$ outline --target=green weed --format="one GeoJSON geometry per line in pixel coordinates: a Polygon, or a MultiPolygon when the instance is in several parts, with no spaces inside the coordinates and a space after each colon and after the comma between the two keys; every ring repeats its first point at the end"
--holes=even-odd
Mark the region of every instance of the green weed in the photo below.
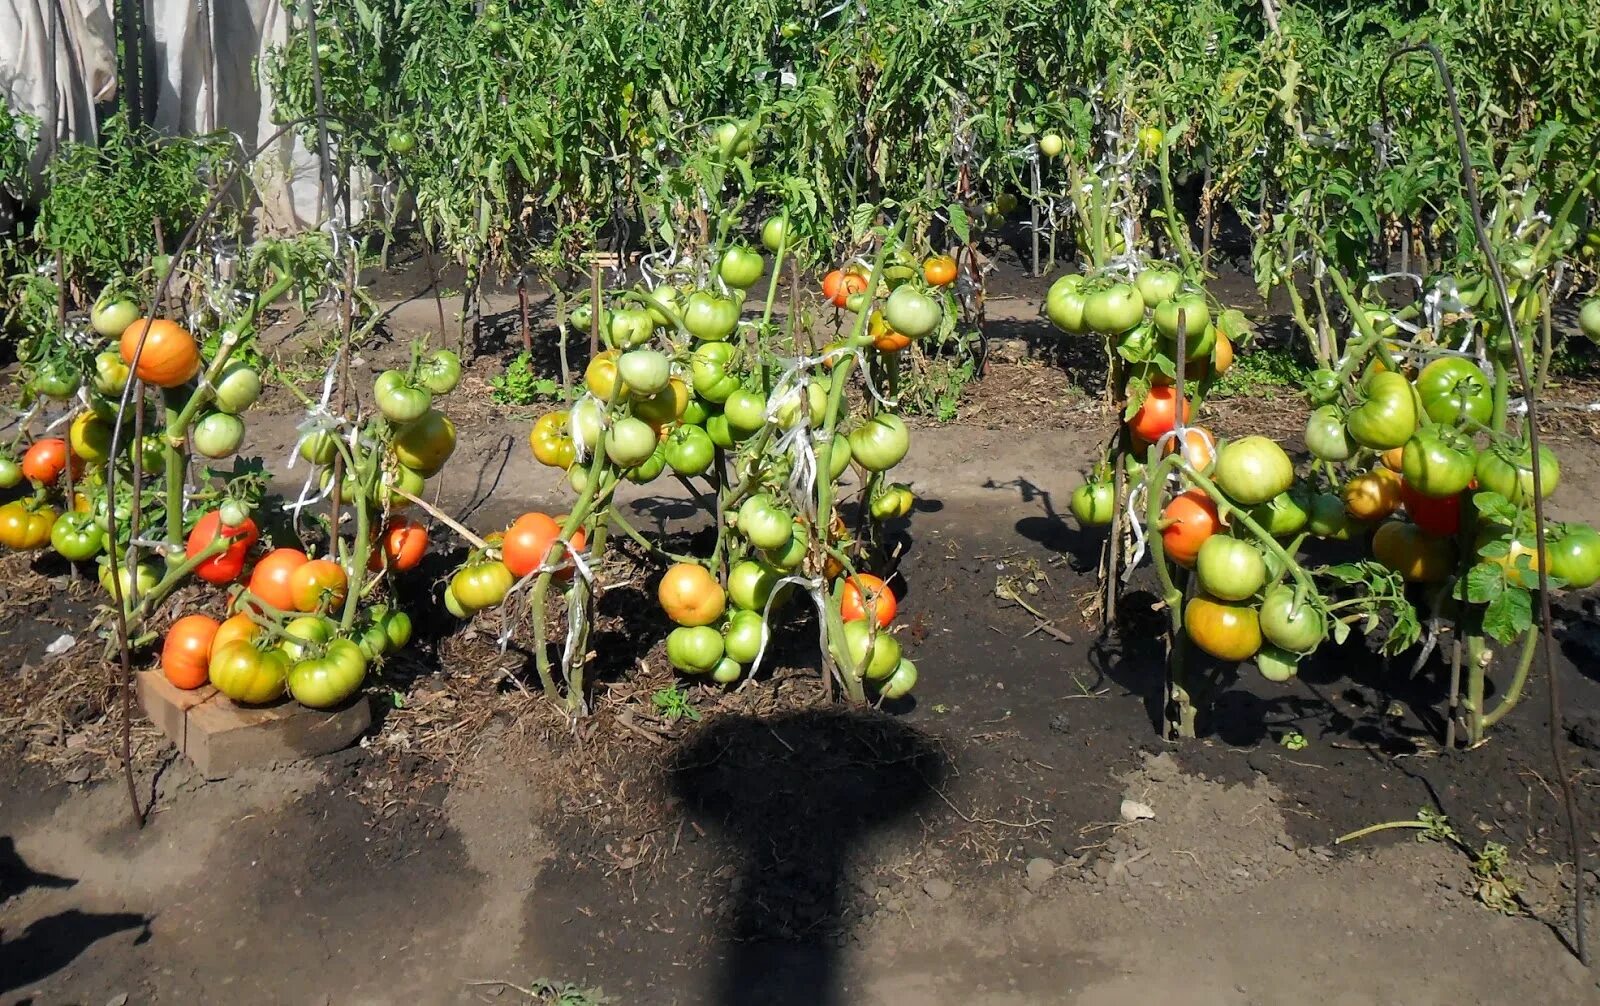
{"type": "Polygon", "coordinates": [[[1302,379],[1310,369],[1293,350],[1285,348],[1263,348],[1240,352],[1229,369],[1215,385],[1211,394],[1218,397],[1232,397],[1256,394],[1266,389],[1287,387],[1299,390],[1302,379]]]}
{"type": "Polygon", "coordinates": [[[538,375],[527,352],[519,353],[503,372],[490,378],[491,398],[497,403],[509,405],[527,405],[556,398],[560,391],[560,385],[555,380],[538,375]]]}
{"type": "Polygon", "coordinates": [[[676,721],[685,718],[691,721],[700,721],[701,715],[689,702],[686,694],[675,685],[657,690],[652,694],[652,703],[658,714],[669,721],[676,721]]]}

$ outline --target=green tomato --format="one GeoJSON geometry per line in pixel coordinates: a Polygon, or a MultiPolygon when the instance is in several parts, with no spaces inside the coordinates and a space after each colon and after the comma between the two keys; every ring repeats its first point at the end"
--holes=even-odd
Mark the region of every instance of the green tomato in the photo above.
{"type": "Polygon", "coordinates": [[[1402,446],[1416,432],[1422,411],[1417,392],[1403,375],[1384,370],[1371,372],[1363,381],[1358,389],[1359,404],[1348,412],[1346,426],[1350,436],[1363,446],[1380,451],[1402,446]]]}
{"type": "Polygon", "coordinates": [[[686,673],[697,674],[706,673],[714,669],[724,656],[724,637],[712,626],[679,626],[668,634],[666,645],[667,657],[672,666],[686,673]]]}
{"type": "Polygon", "coordinates": [[[705,422],[705,428],[715,447],[730,451],[735,445],[735,440],[726,416],[719,412],[708,417],[705,422]]]}
{"type": "Polygon", "coordinates": [[[1585,589],[1600,581],[1600,534],[1587,524],[1567,524],[1561,526],[1557,534],[1545,544],[1550,574],[1562,578],[1572,589],[1585,589]]]}
{"type": "Polygon", "coordinates": [[[1055,158],[1061,155],[1065,147],[1064,138],[1055,132],[1047,132],[1040,137],[1038,143],[1040,154],[1046,158],[1055,158]]]}
{"type": "Polygon", "coordinates": [[[723,413],[736,440],[745,439],[761,429],[766,423],[767,402],[765,397],[755,392],[744,389],[740,389],[731,393],[726,399],[723,405],[723,413]]]}
{"type": "Polygon", "coordinates": [[[235,363],[227,366],[217,380],[214,387],[216,405],[219,410],[230,415],[236,415],[244,411],[258,399],[263,389],[260,374],[254,368],[242,363],[235,363]]]}
{"type": "Polygon", "coordinates": [[[288,671],[287,684],[289,692],[300,704],[317,709],[330,709],[342,704],[358,691],[366,675],[367,659],[356,642],[342,638],[331,641],[322,657],[299,660],[288,671]]]}
{"type": "Polygon", "coordinates": [[[1262,599],[1259,618],[1262,635],[1267,642],[1291,653],[1305,654],[1314,651],[1326,636],[1326,623],[1323,613],[1307,600],[1295,603],[1296,588],[1287,584],[1277,584],[1267,589],[1262,599]]]}
{"type": "Polygon", "coordinates": [[[938,330],[942,320],[942,309],[938,301],[910,285],[902,285],[891,293],[883,308],[884,320],[896,331],[914,340],[925,338],[938,330]]]}
{"type": "Polygon", "coordinates": [[[1072,494],[1069,503],[1070,510],[1083,527],[1096,527],[1110,524],[1115,513],[1116,499],[1114,484],[1106,481],[1092,480],[1077,487],[1072,494]]]}
{"type": "Polygon", "coordinates": [[[1350,540],[1366,526],[1349,515],[1341,498],[1333,493],[1320,493],[1311,499],[1306,528],[1311,534],[1319,538],[1341,541],[1350,540]]]}
{"type": "Polygon", "coordinates": [[[650,458],[659,441],[655,431],[641,420],[629,416],[615,421],[606,439],[605,449],[608,459],[620,468],[626,469],[642,464],[650,458]]]}
{"type": "Polygon", "coordinates": [[[662,391],[667,387],[670,379],[670,362],[664,354],[651,349],[634,349],[622,354],[617,360],[617,371],[630,393],[637,397],[646,398],[662,391]]]}
{"type": "Polygon", "coordinates": [[[417,142],[416,134],[407,128],[394,128],[389,131],[386,140],[386,144],[389,151],[400,156],[408,155],[415,149],[417,142]]]}
{"type": "Polygon", "coordinates": [[[894,483],[880,489],[870,502],[870,512],[874,519],[881,521],[903,518],[909,514],[915,505],[916,498],[909,486],[902,483],[894,483]]]}
{"type": "Polygon", "coordinates": [[[837,482],[847,469],[853,457],[852,446],[848,436],[836,432],[831,442],[827,461],[830,481],[837,482]]]}
{"type": "Polygon", "coordinates": [[[95,332],[108,339],[118,339],[129,326],[138,319],[140,311],[138,304],[128,297],[106,290],[96,302],[91,312],[91,325],[95,332]]]}
{"type": "Polygon", "coordinates": [[[706,401],[695,394],[689,400],[682,415],[679,419],[680,423],[687,426],[702,426],[712,412],[706,401]]]}
{"type": "Polygon", "coordinates": [[[495,560],[485,560],[466,564],[457,570],[450,580],[450,589],[454,594],[460,608],[469,613],[500,604],[515,583],[516,578],[502,561],[495,560]]]}
{"type": "Polygon", "coordinates": [[[17,461],[9,456],[0,457],[0,489],[10,489],[21,483],[22,479],[21,467],[17,461]]]}
{"type": "Polygon", "coordinates": [[[790,239],[789,228],[784,217],[780,216],[775,216],[767,219],[763,225],[761,233],[762,244],[770,253],[777,254],[787,249],[790,239]]]}
{"type": "Polygon", "coordinates": [[[683,315],[683,325],[695,338],[709,342],[722,342],[728,339],[736,330],[740,312],[739,304],[733,300],[721,297],[700,289],[689,296],[683,315]]]}
{"type": "Polygon", "coordinates": [[[92,381],[94,388],[99,394],[108,398],[120,398],[131,372],[117,351],[105,351],[96,355],[94,361],[95,370],[92,381]]]}
{"type": "Polygon", "coordinates": [[[754,286],[764,273],[765,262],[760,254],[747,247],[740,245],[735,245],[728,248],[723,254],[718,264],[718,273],[724,283],[735,289],[746,290],[754,286]]]}
{"type": "MultiPolygon", "coordinates": [[[[118,562],[116,582],[120,589],[121,597],[126,599],[136,593],[141,597],[151,592],[160,582],[162,575],[160,568],[156,563],[147,561],[139,563],[130,574],[130,567],[124,562],[118,562]]],[[[97,579],[109,595],[113,592],[113,583],[109,563],[102,558],[98,565],[97,579]]],[[[119,511],[119,524],[126,525],[121,521],[122,515],[119,511]]]]}
{"type": "Polygon", "coordinates": [[[720,684],[732,684],[738,681],[743,675],[743,668],[740,663],[724,655],[711,671],[711,679],[720,684]]]}
{"type": "Polygon", "coordinates": [[[456,445],[455,425],[443,413],[430,408],[419,418],[399,428],[390,442],[395,458],[403,465],[427,476],[436,473],[453,453],[456,445]]]}
{"type": "Polygon", "coordinates": [[[209,682],[230,699],[243,704],[263,704],[279,698],[285,691],[290,661],[281,650],[276,648],[262,649],[249,640],[233,640],[211,655],[209,666],[209,682]]]}
{"type": "Polygon", "coordinates": [[[1263,678],[1276,683],[1286,682],[1296,676],[1300,656],[1268,642],[1254,655],[1257,667],[1263,678]]]}
{"type": "Polygon", "coordinates": [[[462,367],[460,357],[454,352],[447,349],[438,349],[424,356],[420,362],[417,375],[419,382],[434,395],[447,395],[457,387],[461,379],[462,367]]]}
{"type": "Polygon", "coordinates": [[[1330,369],[1319,369],[1307,375],[1303,382],[1308,396],[1312,403],[1319,406],[1328,405],[1337,401],[1340,395],[1341,383],[1337,374],[1330,369]]]}
{"type": "Polygon", "coordinates": [[[741,386],[738,377],[730,372],[735,353],[734,346],[724,342],[709,342],[696,347],[691,357],[691,383],[696,394],[707,402],[720,405],[741,386]]]}
{"type": "Polygon", "coordinates": [[[1321,405],[1312,412],[1308,419],[1304,438],[1307,448],[1314,457],[1324,461],[1342,461],[1352,456],[1354,449],[1349,440],[1344,419],[1336,405],[1321,405]]]}
{"type": "Polygon", "coordinates": [[[98,554],[104,546],[105,533],[94,521],[92,514],[69,510],[58,517],[51,528],[50,541],[56,552],[69,561],[84,561],[98,554]]]}
{"type": "Polygon", "coordinates": [[[245,430],[244,423],[236,416],[221,412],[207,414],[197,422],[191,432],[191,442],[198,452],[209,458],[220,458],[229,456],[236,452],[242,443],[245,430]]]}
{"type": "Polygon", "coordinates": [[[403,372],[396,370],[385,370],[374,381],[374,398],[381,413],[390,421],[396,423],[407,423],[419,418],[431,407],[433,394],[426,388],[412,384],[403,372]]]}
{"type": "Polygon", "coordinates": [[[809,417],[809,426],[813,429],[820,429],[826,418],[828,392],[821,383],[812,380],[802,388],[797,386],[786,391],[776,404],[775,418],[781,429],[790,430],[800,423],[803,417],[809,417]]]}
{"type": "Polygon", "coordinates": [[[739,507],[737,519],[739,529],[746,539],[759,548],[781,548],[789,542],[793,535],[794,521],[792,513],[767,494],[761,493],[750,497],[739,507]]]}
{"type": "Polygon", "coordinates": [[[1427,417],[1435,423],[1451,426],[1469,422],[1486,426],[1492,415],[1492,389],[1482,370],[1472,361],[1458,357],[1444,357],[1431,362],[1424,367],[1416,379],[1416,387],[1427,417]]]}
{"type": "Polygon", "coordinates": [[[300,442],[297,451],[301,458],[315,465],[330,465],[337,453],[337,442],[335,436],[327,431],[316,431],[303,438],[300,442]]]}
{"type": "Polygon", "coordinates": [[[1061,331],[1071,334],[1082,334],[1088,330],[1084,315],[1087,301],[1086,280],[1082,275],[1069,273],[1056,280],[1048,290],[1045,302],[1045,313],[1052,323],[1061,331]]]}
{"type": "Polygon", "coordinates": [[[710,468],[714,456],[715,446],[709,434],[699,426],[679,425],[669,435],[664,450],[665,463],[678,475],[691,476],[703,474],[710,468]]]}
{"type": "Polygon", "coordinates": [[[756,659],[769,635],[762,613],[758,610],[738,609],[729,615],[722,629],[725,656],[743,665],[748,665],[756,659]]]}
{"type": "Polygon", "coordinates": [[[917,683],[918,675],[916,665],[909,659],[902,657],[889,677],[878,685],[878,693],[883,699],[893,700],[901,698],[910,693],[917,683]]]}
{"type": "Polygon", "coordinates": [[[1125,283],[1115,283],[1089,293],[1085,304],[1084,319],[1089,329],[1111,336],[1121,335],[1135,328],[1144,320],[1145,304],[1136,287],[1125,283]]]}
{"type": "Polygon", "coordinates": [[[893,413],[880,412],[848,434],[853,459],[869,471],[885,471],[897,464],[904,458],[909,448],[909,431],[901,418],[893,413]]]}
{"type": "Polygon", "coordinates": [[[1579,316],[1579,326],[1581,331],[1592,341],[1600,343],[1600,298],[1592,298],[1584,303],[1580,309],[1579,316]]]}
{"type": "Polygon", "coordinates": [[[843,628],[844,653],[853,671],[857,671],[868,680],[879,681],[887,679],[894,673],[902,658],[901,648],[897,639],[887,631],[879,630],[874,634],[875,621],[867,618],[844,623],[843,628]]]}
{"type": "Polygon", "coordinates": [[[1196,561],[1195,568],[1200,585],[1209,594],[1225,601],[1241,601],[1254,595],[1265,583],[1267,572],[1265,562],[1259,550],[1249,542],[1221,534],[1213,534],[1201,544],[1196,561]]]}
{"type": "MultiPolygon", "coordinates": [[[[1141,271],[1135,281],[1135,285],[1146,306],[1157,307],[1176,296],[1182,284],[1182,276],[1178,271],[1166,266],[1152,266],[1141,271]]],[[[1191,327],[1189,331],[1193,332],[1197,329],[1191,327]]]]}
{"type": "Polygon", "coordinates": [[[651,453],[650,457],[640,464],[629,468],[624,473],[624,477],[637,484],[646,484],[656,479],[666,469],[666,464],[664,448],[659,442],[651,453]]]}
{"type": "Polygon", "coordinates": [[[1166,338],[1175,339],[1178,331],[1179,321],[1183,321],[1187,338],[1188,359],[1209,354],[1209,347],[1202,353],[1195,353],[1194,345],[1201,341],[1204,332],[1211,324],[1210,310],[1204,296],[1197,294],[1189,294],[1168,299],[1157,304],[1153,312],[1153,319],[1156,327],[1166,338]]]}
{"type": "Polygon", "coordinates": [[[1261,436],[1250,436],[1225,443],[1218,452],[1212,477],[1216,484],[1229,498],[1242,505],[1249,506],[1264,503],[1290,488],[1294,480],[1293,462],[1276,442],[1261,436]]]}
{"type": "Polygon", "coordinates": [[[1293,490],[1279,494],[1266,502],[1246,508],[1247,514],[1270,535],[1277,538],[1289,537],[1297,534],[1306,527],[1309,516],[1301,498],[1293,490]]]}
{"type": "Polygon", "coordinates": [[[789,592],[786,585],[781,591],[777,585],[783,577],[783,571],[769,564],[753,560],[742,560],[730,566],[728,578],[728,596],[737,609],[765,611],[770,602],[774,607],[780,607],[786,599],[789,592]]]}
{"type": "MultiPolygon", "coordinates": [[[[1534,497],[1532,462],[1532,452],[1528,447],[1497,443],[1479,453],[1474,471],[1482,489],[1500,494],[1514,504],[1531,503],[1534,497]]],[[[1557,457],[1548,447],[1541,445],[1539,452],[1542,496],[1547,497],[1556,490],[1560,480],[1560,469],[1557,457]]]]}
{"type": "Polygon", "coordinates": [[[77,376],[63,361],[47,360],[38,365],[30,382],[30,386],[36,394],[53,399],[64,401],[73,397],[77,392],[80,382],[77,376]]]}
{"type": "Polygon", "coordinates": [[[1407,485],[1426,496],[1440,498],[1451,497],[1466,489],[1474,477],[1476,450],[1472,440],[1464,434],[1445,426],[1424,426],[1405,444],[1402,455],[1402,471],[1407,485]]]}
{"type": "Polygon", "coordinates": [[[656,322],[648,310],[641,308],[624,308],[611,312],[609,324],[605,331],[607,345],[620,349],[631,349],[647,344],[654,332],[656,322]]]}
{"type": "Polygon", "coordinates": [[[331,640],[336,632],[337,626],[328,618],[321,615],[304,615],[290,620],[284,627],[284,637],[278,645],[291,662],[306,659],[331,640]]]}

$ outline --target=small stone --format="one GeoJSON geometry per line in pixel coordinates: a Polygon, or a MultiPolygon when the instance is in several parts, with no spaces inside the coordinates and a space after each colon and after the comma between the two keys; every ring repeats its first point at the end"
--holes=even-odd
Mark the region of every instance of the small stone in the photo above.
{"type": "Polygon", "coordinates": [[[1600,750],[1600,715],[1589,714],[1584,716],[1575,718],[1570,721],[1568,731],[1570,740],[1577,746],[1593,750],[1600,750]]]}
{"type": "Polygon", "coordinates": [[[129,1000],[129,995],[126,993],[119,993],[107,1001],[106,1006],[126,1006],[129,1000]]]}
{"type": "Polygon", "coordinates": [[[1031,860],[1027,863],[1025,869],[1024,886],[1029,892],[1038,893],[1052,879],[1058,869],[1055,863],[1048,859],[1040,857],[1031,860]]]}
{"type": "Polygon", "coordinates": [[[87,766],[81,764],[75,766],[66,773],[64,777],[65,781],[70,784],[80,784],[86,782],[89,778],[91,773],[87,766]]]}
{"type": "Polygon", "coordinates": [[[948,900],[954,893],[954,886],[948,881],[941,878],[931,878],[923,882],[923,891],[928,897],[937,902],[948,900]]]}
{"type": "Polygon", "coordinates": [[[1123,799],[1120,808],[1120,815],[1124,821],[1132,822],[1155,818],[1155,812],[1148,804],[1129,799],[1123,799]]]}
{"type": "MultiPolygon", "coordinates": [[[[45,647],[45,654],[52,656],[64,653],[72,649],[77,643],[76,637],[70,634],[62,634],[45,647]]],[[[125,994],[122,999],[126,1000],[125,994]]]]}
{"type": "Polygon", "coordinates": [[[1251,875],[1249,871],[1241,867],[1239,868],[1235,868],[1231,873],[1232,876],[1237,879],[1249,879],[1251,875]]]}
{"type": "Polygon", "coordinates": [[[1067,716],[1063,713],[1059,713],[1052,716],[1049,722],[1049,727],[1052,731],[1065,734],[1069,732],[1069,725],[1067,716]]]}
{"type": "Polygon", "coordinates": [[[1113,863],[1110,859],[1102,858],[1095,863],[1093,869],[1093,873],[1096,878],[1102,881],[1107,880],[1112,873],[1113,863]]]}
{"type": "Polygon", "coordinates": [[[857,879],[856,886],[861,895],[869,899],[875,899],[878,891],[878,886],[875,880],[870,876],[862,876],[857,879]]]}

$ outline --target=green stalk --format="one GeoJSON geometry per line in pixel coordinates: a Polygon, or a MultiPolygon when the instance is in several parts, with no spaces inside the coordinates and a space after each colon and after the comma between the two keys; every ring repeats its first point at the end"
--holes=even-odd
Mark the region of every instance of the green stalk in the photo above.
{"type": "Polygon", "coordinates": [[[1505,694],[1497,704],[1495,708],[1483,716],[1483,724],[1485,728],[1492,727],[1514,708],[1520,699],[1528,678],[1540,638],[1540,632],[1530,630],[1525,634],[1521,651],[1513,678],[1505,694]]]}
{"type": "Polygon", "coordinates": [[[1373,327],[1360,303],[1355,298],[1346,280],[1337,269],[1329,268],[1327,273],[1341,297],[1361,334],[1361,338],[1352,346],[1347,347],[1346,358],[1337,373],[1341,382],[1346,381],[1369,355],[1376,354],[1386,367],[1397,373],[1403,372],[1384,344],[1378,332],[1373,327]]]}
{"type": "Polygon", "coordinates": [[[1184,738],[1194,738],[1196,713],[1188,686],[1185,662],[1186,636],[1183,625],[1183,593],[1173,580],[1166,561],[1164,547],[1160,532],[1166,471],[1178,454],[1162,459],[1156,446],[1152,444],[1148,451],[1146,516],[1147,538],[1153,562],[1161,587],[1161,597],[1169,612],[1168,663],[1168,697],[1178,716],[1174,722],[1171,709],[1163,709],[1164,729],[1184,738]]]}
{"type": "MultiPolygon", "coordinates": [[[[551,670],[545,627],[545,606],[553,571],[544,571],[536,578],[530,597],[535,638],[533,647],[537,672],[546,696],[553,701],[560,701],[560,693],[551,670]]],[[[551,550],[551,560],[557,562],[565,557],[565,544],[579,525],[587,518],[599,488],[605,459],[606,430],[602,430],[597,442],[594,446],[585,486],[563,525],[559,538],[551,550]]],[[[596,547],[592,554],[599,554],[596,547]]],[[[570,673],[570,669],[564,669],[564,673],[570,673]]]]}
{"type": "Polygon", "coordinates": [[[1197,262],[1189,240],[1181,225],[1179,216],[1176,210],[1170,175],[1168,143],[1162,142],[1159,153],[1159,172],[1166,227],[1170,239],[1178,250],[1184,266],[1185,273],[1197,280],[1205,278],[1201,264],[1197,262]]]}
{"type": "Polygon", "coordinates": [[[1498,354],[1491,354],[1494,382],[1492,390],[1492,398],[1491,429],[1494,434],[1504,434],[1507,427],[1510,392],[1510,379],[1508,371],[1498,354]]]}
{"type": "Polygon", "coordinates": [[[1467,670],[1468,680],[1465,699],[1463,703],[1468,715],[1468,746],[1476,745],[1484,738],[1484,724],[1485,685],[1487,674],[1487,660],[1489,653],[1484,644],[1484,637],[1474,634],[1467,637],[1467,670]]]}

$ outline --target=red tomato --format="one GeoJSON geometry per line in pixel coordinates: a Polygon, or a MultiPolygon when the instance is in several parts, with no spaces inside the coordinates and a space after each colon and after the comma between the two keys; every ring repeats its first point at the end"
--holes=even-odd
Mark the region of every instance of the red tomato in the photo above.
{"type": "Polygon", "coordinates": [[[1161,531],[1163,545],[1168,557],[1184,566],[1192,566],[1203,543],[1220,528],[1220,518],[1215,504],[1205,492],[1199,489],[1191,489],[1175,497],[1162,513],[1165,525],[1161,531]]]}
{"type": "Polygon", "coordinates": [[[838,307],[845,307],[848,300],[851,295],[865,291],[867,287],[867,280],[858,274],[845,272],[836,269],[827,274],[823,282],[823,292],[825,297],[838,307]]]}
{"type": "Polygon", "coordinates": [[[348,587],[348,580],[344,568],[332,559],[321,558],[298,565],[289,575],[288,584],[295,611],[307,612],[336,609],[344,603],[348,587]]]}
{"type": "Polygon", "coordinates": [[[207,682],[211,649],[220,624],[215,618],[202,614],[191,614],[178,619],[169,629],[162,648],[161,667],[164,675],[174,686],[183,689],[196,689],[207,682]]]}
{"type": "Polygon", "coordinates": [[[841,591],[841,613],[843,621],[848,622],[868,619],[870,611],[880,627],[887,627],[892,624],[897,611],[896,598],[883,579],[871,574],[861,573],[847,579],[841,591]]]}
{"type": "MultiPolygon", "coordinates": [[[[1144,401],[1128,423],[1135,436],[1148,443],[1155,443],[1162,436],[1174,429],[1177,409],[1176,389],[1172,386],[1157,386],[1150,389],[1144,401]]],[[[1185,399],[1182,404],[1182,417],[1185,424],[1189,422],[1191,411],[1190,403],[1185,399]]]]}
{"type": "MultiPolygon", "coordinates": [[[[47,486],[54,486],[69,464],[69,452],[64,439],[51,437],[34,441],[25,452],[22,462],[22,473],[27,478],[47,486]]],[[[81,470],[81,461],[72,456],[74,478],[81,470]]]]}
{"type": "Polygon", "coordinates": [[[427,548],[429,537],[426,527],[420,522],[401,516],[392,517],[383,530],[379,546],[370,552],[368,569],[377,570],[386,567],[401,571],[413,569],[420,563],[427,548]]]}
{"type": "Polygon", "coordinates": [[[1451,537],[1459,531],[1461,522],[1461,494],[1440,498],[1428,496],[1418,491],[1402,479],[1400,489],[1404,509],[1416,526],[1431,535],[1439,537],[1451,537]]]}
{"type": "Polygon", "coordinates": [[[247,552],[259,538],[259,532],[253,519],[247,518],[238,526],[226,527],[222,525],[220,511],[211,511],[203,516],[191,531],[186,544],[186,557],[193,558],[212,544],[219,535],[229,540],[227,549],[200,563],[195,569],[196,575],[210,583],[220,585],[235,582],[242,574],[247,552]]]}
{"type": "Polygon", "coordinates": [[[308,562],[308,558],[300,549],[280,548],[270,552],[257,563],[248,582],[248,591],[266,604],[283,611],[295,611],[290,579],[294,571],[308,562]]]}

